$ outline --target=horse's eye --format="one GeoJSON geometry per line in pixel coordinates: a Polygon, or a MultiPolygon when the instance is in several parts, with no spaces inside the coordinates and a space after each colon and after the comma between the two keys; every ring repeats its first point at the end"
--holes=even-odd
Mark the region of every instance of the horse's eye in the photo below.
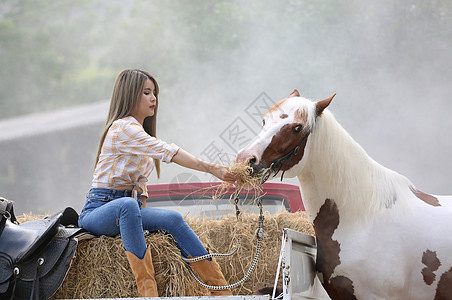
{"type": "Polygon", "coordinates": [[[299,133],[301,132],[303,128],[302,125],[298,125],[294,127],[293,128],[293,132],[295,133],[299,133]]]}
{"type": "Polygon", "coordinates": [[[262,122],[262,126],[265,126],[265,119],[263,119],[262,122]]]}

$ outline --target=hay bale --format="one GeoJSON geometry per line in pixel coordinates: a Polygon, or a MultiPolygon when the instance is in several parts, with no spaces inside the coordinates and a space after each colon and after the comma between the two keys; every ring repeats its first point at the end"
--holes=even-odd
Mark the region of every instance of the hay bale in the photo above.
{"type": "MultiPolygon", "coordinates": [[[[125,255],[121,239],[102,236],[94,239],[80,241],[75,258],[67,276],[61,287],[53,297],[57,299],[94,298],[138,297],[138,293],[133,275],[125,255]]],[[[184,263],[179,257],[180,253],[170,236],[161,234],[155,234],[146,237],[147,244],[150,245],[156,274],[156,280],[159,286],[159,294],[163,296],[168,295],[183,296],[185,292],[195,295],[206,295],[208,291],[189,280],[180,280],[179,275],[182,279],[191,277],[184,263]]]]}
{"type": "MultiPolygon", "coordinates": [[[[102,236],[94,239],[80,241],[76,252],[76,256],[65,280],[53,298],[61,299],[90,298],[137,297],[138,295],[134,278],[125,255],[121,239],[102,236]]],[[[211,253],[229,253],[240,238],[241,242],[238,252],[231,257],[216,259],[229,283],[235,283],[242,278],[249,269],[256,250],[257,242],[255,237],[258,215],[252,214],[243,214],[239,223],[235,217],[228,217],[221,220],[203,220],[188,217],[187,221],[211,253]]],[[[265,214],[264,228],[268,235],[268,239],[264,241],[258,263],[250,278],[242,285],[231,290],[236,295],[247,295],[264,286],[273,285],[278,261],[281,242],[282,229],[286,227],[313,235],[314,232],[305,212],[291,213],[265,214]]],[[[159,295],[163,297],[180,296],[200,296],[209,294],[206,289],[198,285],[189,273],[186,265],[180,257],[180,253],[171,236],[158,233],[146,237],[147,243],[151,248],[159,291],[159,295]]]]}

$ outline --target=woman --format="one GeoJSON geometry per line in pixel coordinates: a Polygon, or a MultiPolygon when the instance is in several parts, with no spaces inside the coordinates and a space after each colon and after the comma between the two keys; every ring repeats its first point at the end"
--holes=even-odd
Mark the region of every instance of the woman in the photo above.
{"type": "MultiPolygon", "coordinates": [[[[100,142],[92,184],[86,203],[80,215],[79,226],[96,235],[115,236],[120,233],[127,257],[136,280],[139,294],[145,297],[158,297],[158,292],[150,250],[146,245],[143,230],[154,232],[161,230],[171,234],[184,257],[195,257],[207,254],[206,250],[197,236],[178,212],[150,207],[145,209],[144,204],[148,195],[146,186],[147,178],[155,167],[158,177],[160,173],[160,159],[166,163],[173,162],[188,168],[210,173],[222,180],[234,182],[236,178],[225,167],[202,161],[174,144],[168,144],[156,138],[156,123],[159,87],[156,81],[149,73],[139,70],[124,70],[117,78],[112,95],[108,117],[100,142]]],[[[205,283],[212,285],[227,285],[216,261],[208,259],[190,264],[205,283]]],[[[232,295],[230,290],[211,291],[211,295],[232,295]]]]}

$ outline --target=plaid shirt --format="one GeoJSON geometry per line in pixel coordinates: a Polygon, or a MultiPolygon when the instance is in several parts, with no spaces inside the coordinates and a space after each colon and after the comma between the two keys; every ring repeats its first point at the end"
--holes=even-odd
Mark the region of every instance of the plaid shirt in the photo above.
{"type": "Polygon", "coordinates": [[[142,126],[135,118],[129,116],[113,122],[106,135],[95,170],[91,188],[105,188],[123,190],[133,190],[147,197],[148,196],[146,187],[148,178],[154,168],[153,158],[169,163],[179,149],[175,144],[169,144],[151,136],[145,132],[142,126]]]}

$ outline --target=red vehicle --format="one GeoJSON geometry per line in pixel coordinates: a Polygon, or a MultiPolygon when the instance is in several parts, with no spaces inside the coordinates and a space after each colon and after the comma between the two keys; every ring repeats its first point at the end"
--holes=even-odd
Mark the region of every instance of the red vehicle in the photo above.
{"type": "MultiPolygon", "coordinates": [[[[151,207],[169,208],[180,212],[184,215],[199,217],[200,216],[217,219],[227,215],[235,214],[234,199],[231,198],[235,191],[233,187],[221,192],[221,196],[214,200],[212,197],[217,194],[218,186],[222,183],[218,182],[190,182],[186,183],[152,184],[147,186],[149,196],[146,206],[151,207]]],[[[262,201],[264,210],[273,213],[284,211],[288,211],[292,212],[305,210],[302,201],[299,186],[285,183],[268,182],[263,184],[262,201]]],[[[258,213],[258,208],[254,202],[257,190],[242,190],[239,195],[239,207],[241,211],[249,213],[258,213]]]]}

